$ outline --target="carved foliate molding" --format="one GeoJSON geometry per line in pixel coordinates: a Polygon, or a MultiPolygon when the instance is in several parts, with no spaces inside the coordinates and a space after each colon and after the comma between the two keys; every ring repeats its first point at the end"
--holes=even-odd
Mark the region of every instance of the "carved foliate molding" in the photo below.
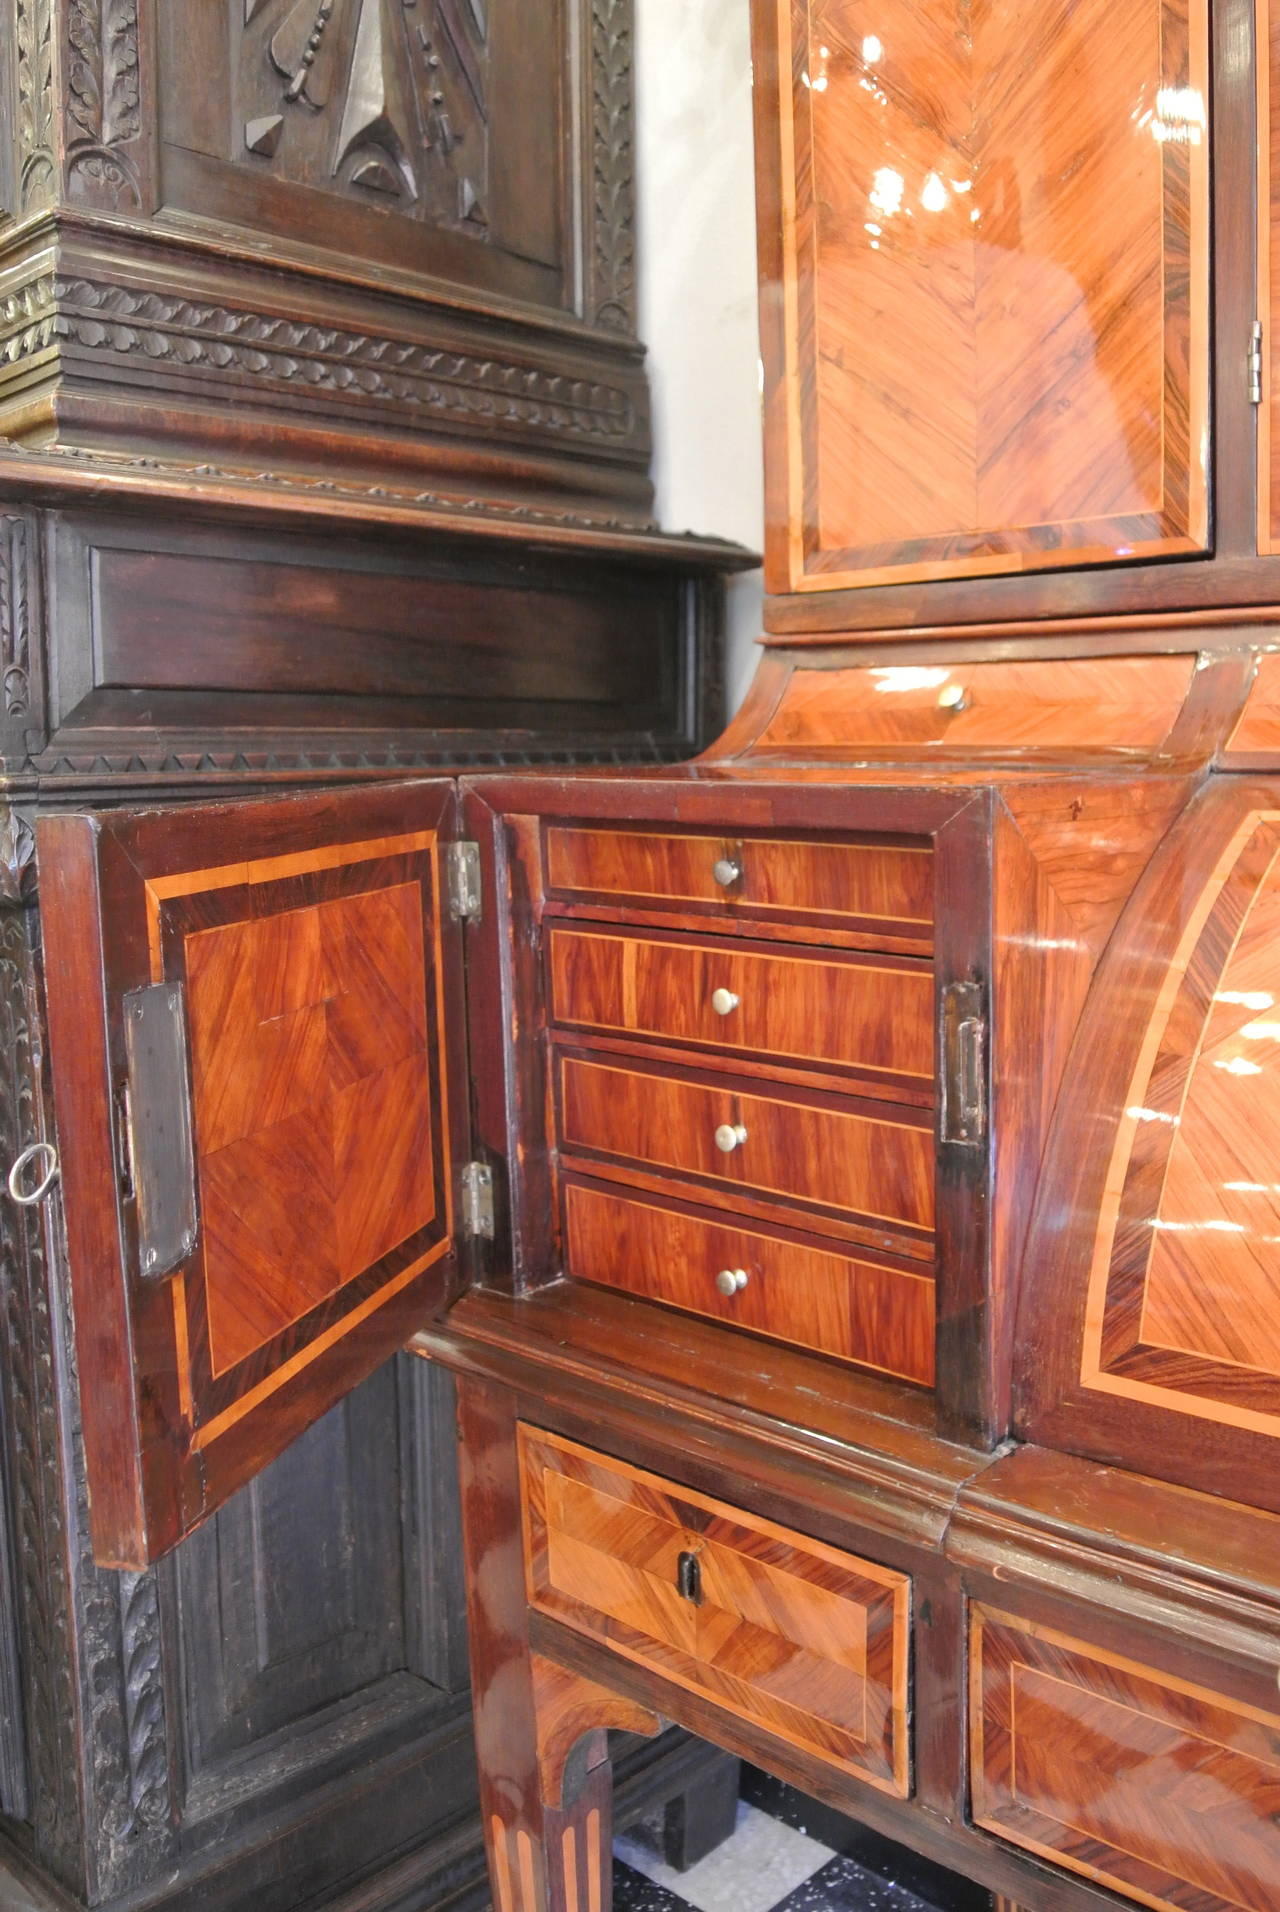
{"type": "Polygon", "coordinates": [[[82,199],[109,209],[139,207],[142,195],[134,158],[126,149],[141,133],[141,83],[138,0],[66,0],[64,35],[65,82],[63,104],[66,145],[67,190],[72,199],[82,199]]]}
{"type": "Polygon", "coordinates": [[[631,334],[636,325],[633,51],[633,0],[591,0],[592,66],[592,104],[594,155],[593,256],[592,317],[597,324],[631,334]]]}
{"type": "Polygon", "coordinates": [[[496,430],[514,429],[553,441],[625,446],[645,428],[630,394],[619,387],[488,357],[443,350],[405,340],[360,333],[81,278],[43,276],[0,304],[0,363],[18,364],[58,343],[71,343],[83,350],[249,378],[286,390],[314,390],[346,395],[354,401],[415,406],[424,417],[482,420],[496,430]]]}
{"type": "Polygon", "coordinates": [[[27,518],[0,512],[0,719],[13,723],[28,718],[31,708],[33,625],[30,592],[29,542],[31,533],[27,518]]]}
{"type": "Polygon", "coordinates": [[[230,0],[233,34],[238,39],[237,114],[246,153],[272,175],[309,186],[375,200],[432,224],[451,224],[482,238],[487,234],[488,122],[488,26],[484,0],[230,0]]]}
{"type": "Polygon", "coordinates": [[[24,213],[51,203],[55,191],[53,69],[52,60],[53,0],[15,0],[15,50],[17,81],[17,126],[19,145],[19,210],[24,213]]]}

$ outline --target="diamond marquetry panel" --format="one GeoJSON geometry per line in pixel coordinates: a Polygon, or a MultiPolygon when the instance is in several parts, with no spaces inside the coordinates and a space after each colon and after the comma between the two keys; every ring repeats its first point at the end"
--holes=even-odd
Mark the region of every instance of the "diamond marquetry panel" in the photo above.
{"type": "Polygon", "coordinates": [[[402,885],[197,932],[186,939],[195,1128],[198,1144],[210,1361],[214,1375],[232,1366],[434,1219],[426,1055],[426,966],[418,889],[402,885]]]}
{"type": "Polygon", "coordinates": [[[1280,1100],[1280,816],[1254,812],[1236,834],[1186,931],[1127,1100],[1095,1262],[1082,1377],[1086,1386],[1215,1420],[1280,1431],[1280,1100]]]}
{"type": "Polygon", "coordinates": [[[1030,14],[1011,0],[875,0],[778,0],[783,250],[779,332],[771,374],[785,401],[770,413],[775,496],[786,511],[770,550],[770,588],[781,591],[1041,567],[1207,548],[1207,483],[1203,434],[1208,392],[1207,0],[1052,0],[1030,14]]]}
{"type": "Polygon", "coordinates": [[[1280,1886],[1280,1714],[1267,1713],[1051,1631],[976,1607],[971,1643],[971,1716],[974,1819],[982,1826],[1149,1906],[1187,1912],[1273,1912],[1280,1886]]]}
{"type": "Polygon", "coordinates": [[[906,1711],[910,1588],[906,1576],[846,1554],[547,1433],[520,1430],[527,1582],[534,1606],[741,1718],[753,1721],[843,1770],[902,1797],[909,1791],[909,1755],[906,1711]],[[696,1593],[681,1589],[681,1559],[695,1561],[696,1593]]]}

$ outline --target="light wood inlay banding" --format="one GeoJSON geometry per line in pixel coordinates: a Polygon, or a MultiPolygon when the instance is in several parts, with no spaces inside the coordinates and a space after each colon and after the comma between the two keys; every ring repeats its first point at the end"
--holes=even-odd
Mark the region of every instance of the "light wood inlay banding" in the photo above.
{"type": "Polygon", "coordinates": [[[1050,1630],[977,1606],[971,1619],[970,1688],[974,1819],[986,1828],[1162,1912],[1273,1912],[1280,1883],[1280,1713],[1268,1713],[1050,1630]]]}
{"type": "Polygon", "coordinates": [[[908,1790],[907,1690],[910,1587],[905,1576],[848,1555],[562,1439],[522,1426],[520,1444],[528,1589],[532,1605],[666,1677],[886,1791],[905,1797],[908,1790]],[[681,1596],[676,1576],[681,1553],[695,1554],[701,1573],[701,1603],[681,1596]]]}
{"type": "Polygon", "coordinates": [[[1119,12],[1104,0],[1076,0],[1028,14],[1011,3],[968,9],[934,0],[775,0],[779,124],[762,99],[763,219],[781,222],[782,244],[762,233],[762,254],[781,284],[765,283],[768,465],[778,521],[767,546],[767,588],[778,594],[1199,552],[1208,544],[1209,204],[1208,6],[1205,0],[1137,0],[1119,12]]]}

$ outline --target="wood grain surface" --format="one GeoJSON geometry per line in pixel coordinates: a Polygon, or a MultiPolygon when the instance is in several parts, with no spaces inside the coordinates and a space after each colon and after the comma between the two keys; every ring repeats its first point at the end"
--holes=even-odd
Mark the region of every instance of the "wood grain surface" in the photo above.
{"type": "Polygon", "coordinates": [[[1208,10],[1203,0],[1137,0],[1119,14],[1100,0],[1042,11],[1032,32],[1013,6],[992,6],[975,15],[909,0],[872,10],[853,0],[780,0],[758,7],[758,70],[778,77],[758,94],[769,478],[768,589],[794,593],[917,579],[972,576],[1206,549],[1208,526],[1205,444],[1209,375],[1208,10]]]}
{"type": "Polygon", "coordinates": [[[910,1785],[906,1714],[910,1597],[908,1577],[850,1556],[553,1435],[520,1427],[527,1585],[534,1607],[697,1690],[890,1793],[905,1797],[910,1785]],[[677,1585],[681,1554],[697,1560],[700,1600],[682,1595],[677,1585]]]}
{"type": "Polygon", "coordinates": [[[1272,1912],[1280,1885],[1280,1713],[1266,1713],[1035,1624],[976,1606],[971,1617],[971,1684],[974,1817],[979,1824],[1162,1912],[1272,1912]]]}
{"type": "Polygon", "coordinates": [[[811,1236],[803,1239],[760,1225],[749,1227],[707,1209],[698,1211],[571,1178],[565,1186],[566,1255],[568,1272],[581,1279],[632,1293],[926,1385],[934,1379],[935,1284],[930,1266],[856,1255],[811,1236]],[[748,1278],[738,1293],[725,1298],[716,1287],[716,1276],[724,1269],[744,1272],[748,1278]]]}

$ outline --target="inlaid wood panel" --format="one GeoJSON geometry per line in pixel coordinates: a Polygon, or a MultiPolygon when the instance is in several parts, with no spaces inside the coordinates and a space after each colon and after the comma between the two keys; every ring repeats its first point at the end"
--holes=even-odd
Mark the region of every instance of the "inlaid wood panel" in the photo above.
{"type": "Polygon", "coordinates": [[[1197,667],[1195,656],[1115,658],[887,666],[834,671],[796,671],[751,752],[844,751],[853,748],[933,747],[949,752],[992,748],[1047,751],[1154,750],[1167,740],[1184,703],[1197,667]]]}
{"type": "Polygon", "coordinates": [[[978,1824],[1162,1912],[1273,1912],[1280,1889],[1280,1712],[1265,1712],[1041,1627],[976,1606],[972,1615],[970,1656],[973,1811],[978,1824]]]}
{"type": "Polygon", "coordinates": [[[199,1164],[211,1370],[222,1373],[434,1220],[430,1078],[427,1050],[427,979],[420,894],[414,884],[402,884],[306,909],[197,932],[186,939],[195,1128],[201,1147],[199,1164]]]}
{"type": "Polygon", "coordinates": [[[1256,673],[1244,708],[1226,746],[1223,761],[1229,765],[1236,759],[1276,756],[1280,751],[1280,655],[1269,653],[1257,657],[1256,673]]]}
{"type": "Polygon", "coordinates": [[[1116,1144],[1095,1250],[1082,1365],[1085,1387],[1159,1403],[1180,1413],[1280,1434],[1280,1270],[1275,1251],[1280,1229],[1280,960],[1280,813],[1253,811],[1236,829],[1189,918],[1145,1037],[1116,1144]]]}
{"type": "Polygon", "coordinates": [[[929,1267],[856,1256],[790,1238],[780,1230],[750,1227],[574,1179],[567,1178],[564,1194],[567,1267],[570,1274],[928,1386],[935,1376],[935,1283],[929,1267]],[[747,1277],[736,1293],[726,1298],[715,1280],[725,1269],[747,1277]]]}
{"type": "Polygon", "coordinates": [[[561,1439],[521,1426],[520,1439],[527,1583],[531,1604],[671,1680],[885,1791],[905,1797],[909,1789],[907,1702],[910,1584],[906,1576],[861,1560],[561,1439]]]}
{"type": "Polygon", "coordinates": [[[445,1016],[446,973],[461,1002],[458,934],[440,921],[440,844],[455,801],[451,784],[422,784],[271,803],[56,819],[40,842],[49,903],[51,1044],[67,1129],[67,1209],[95,1545],[103,1561],[141,1566],[193,1527],[406,1338],[456,1275],[452,1236],[452,1184],[463,1110],[446,1081],[462,1035],[459,1013],[445,1016]],[[177,1265],[148,1266],[139,1191],[179,1172],[158,1145],[187,1089],[199,1226],[177,1265]],[[159,984],[185,1000],[188,1079],[155,1098],[123,1040],[126,1001],[159,984]]]}
{"type": "Polygon", "coordinates": [[[842,1108],[829,1097],[823,1103],[750,1092],[735,1081],[685,1080],[630,1065],[565,1054],[559,1064],[561,1149],[665,1168],[712,1181],[722,1193],[743,1188],[931,1231],[934,1217],[934,1134],[928,1112],[902,1111],[898,1120],[888,1119],[881,1107],[865,1113],[842,1108]],[[737,1143],[726,1153],[716,1138],[724,1128],[736,1132],[737,1143]]]}
{"type": "Polygon", "coordinates": [[[1206,443],[1209,349],[1207,0],[1058,0],[1034,16],[1007,0],[967,9],[946,0],[758,0],[756,72],[772,77],[759,93],[769,489],[768,588],[782,593],[1203,551],[1208,541],[1206,443]]]}
{"type": "Polygon", "coordinates": [[[738,1050],[918,1082],[933,1079],[934,995],[930,966],[909,959],[784,955],[749,942],[717,943],[569,929],[556,925],[548,936],[552,1013],[561,1024],[673,1040],[727,1053],[738,1050]],[[738,1000],[722,1015],[712,1002],[719,990],[738,1000]]]}
{"type": "Polygon", "coordinates": [[[915,846],[640,832],[552,825],[546,835],[547,880],[552,891],[624,897],[651,904],[667,900],[696,903],[769,916],[779,913],[931,926],[933,916],[933,866],[928,844],[915,846]],[[735,864],[740,874],[726,885],[716,881],[715,868],[721,860],[735,864]]]}

